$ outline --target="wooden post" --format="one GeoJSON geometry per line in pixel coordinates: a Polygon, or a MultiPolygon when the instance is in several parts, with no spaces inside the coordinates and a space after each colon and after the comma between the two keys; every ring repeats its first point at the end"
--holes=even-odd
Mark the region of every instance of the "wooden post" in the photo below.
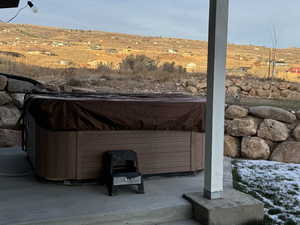
{"type": "Polygon", "coordinates": [[[223,162],[224,132],[224,119],[225,97],[225,83],[227,42],[229,0],[210,0],[209,27],[208,58],[207,87],[207,100],[206,123],[205,154],[205,173],[204,196],[209,199],[218,199],[223,197],[223,162]]]}

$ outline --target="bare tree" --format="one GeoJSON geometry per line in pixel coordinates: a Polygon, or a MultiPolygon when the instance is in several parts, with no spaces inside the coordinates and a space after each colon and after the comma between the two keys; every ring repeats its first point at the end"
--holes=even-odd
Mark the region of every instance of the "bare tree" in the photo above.
{"type": "Polygon", "coordinates": [[[273,52],[272,57],[272,80],[275,77],[276,73],[276,64],[277,56],[278,40],[278,36],[277,31],[275,25],[273,25],[273,43],[272,54],[273,52]]]}
{"type": "Polygon", "coordinates": [[[270,79],[271,77],[271,69],[272,55],[272,48],[270,48],[269,51],[268,66],[268,70],[267,79],[270,79]]]}
{"type": "Polygon", "coordinates": [[[276,75],[276,65],[277,57],[278,39],[278,34],[275,25],[273,25],[272,34],[272,46],[269,50],[268,67],[268,72],[267,79],[269,79],[273,80],[273,79],[276,75]]]}

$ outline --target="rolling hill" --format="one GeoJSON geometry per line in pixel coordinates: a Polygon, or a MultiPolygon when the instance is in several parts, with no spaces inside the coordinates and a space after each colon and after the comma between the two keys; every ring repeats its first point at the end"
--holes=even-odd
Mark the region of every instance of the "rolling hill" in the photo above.
{"type": "MultiPolygon", "coordinates": [[[[0,59],[4,59],[22,64],[53,69],[80,68],[88,68],[92,69],[96,68],[100,65],[107,65],[113,68],[118,68],[119,63],[128,55],[145,55],[162,63],[167,62],[174,62],[178,65],[181,65],[190,72],[206,72],[207,54],[207,42],[192,40],[171,38],[153,37],[148,37],[98,31],[89,31],[65,29],[28,25],[10,24],[0,23],[0,59]]],[[[268,76],[269,66],[269,59],[270,49],[262,46],[246,46],[231,44],[228,47],[227,69],[229,74],[242,76],[248,74],[259,77],[264,77],[268,76]]],[[[276,56],[277,65],[274,77],[291,81],[299,81],[300,74],[286,72],[289,68],[300,67],[300,49],[296,48],[290,48],[288,49],[278,49],[276,56]]]]}

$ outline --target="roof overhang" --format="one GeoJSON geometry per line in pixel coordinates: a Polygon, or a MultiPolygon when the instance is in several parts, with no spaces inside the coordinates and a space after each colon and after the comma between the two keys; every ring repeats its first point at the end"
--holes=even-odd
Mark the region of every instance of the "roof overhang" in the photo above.
{"type": "Polygon", "coordinates": [[[20,0],[2,0],[0,3],[0,8],[14,8],[19,6],[19,4],[20,0]]]}

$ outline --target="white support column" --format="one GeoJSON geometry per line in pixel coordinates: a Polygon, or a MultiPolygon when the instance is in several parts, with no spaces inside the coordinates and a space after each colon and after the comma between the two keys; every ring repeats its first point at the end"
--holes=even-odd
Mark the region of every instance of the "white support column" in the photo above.
{"type": "Polygon", "coordinates": [[[224,131],[224,118],[225,96],[225,84],[227,41],[228,18],[229,4],[229,0],[210,0],[209,27],[208,57],[207,88],[207,96],[206,127],[205,150],[205,173],[204,196],[209,199],[218,199],[223,197],[223,161],[224,131]]]}

